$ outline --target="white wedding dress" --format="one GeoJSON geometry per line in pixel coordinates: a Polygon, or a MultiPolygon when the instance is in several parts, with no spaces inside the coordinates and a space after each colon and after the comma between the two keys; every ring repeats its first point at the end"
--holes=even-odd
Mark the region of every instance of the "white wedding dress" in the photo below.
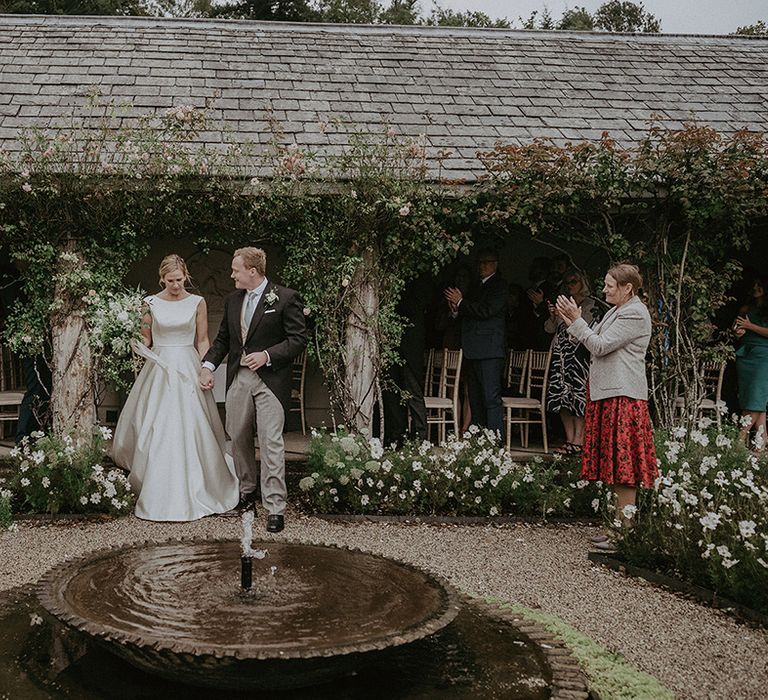
{"type": "Polygon", "coordinates": [[[152,317],[152,349],[148,350],[142,345],[136,349],[146,360],[121,413],[113,439],[113,460],[130,471],[129,478],[132,488],[138,497],[135,512],[139,518],[156,521],[191,521],[211,514],[229,511],[238,504],[239,487],[231,458],[224,453],[225,434],[212,393],[199,388],[200,358],[194,346],[197,308],[202,296],[191,295],[175,303],[152,296],[146,298],[152,317]]]}

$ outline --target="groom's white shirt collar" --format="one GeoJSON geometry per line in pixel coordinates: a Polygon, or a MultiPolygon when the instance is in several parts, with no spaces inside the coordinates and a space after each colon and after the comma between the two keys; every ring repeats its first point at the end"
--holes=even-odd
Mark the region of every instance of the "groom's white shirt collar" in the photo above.
{"type": "Polygon", "coordinates": [[[265,276],[262,281],[258,286],[251,290],[246,290],[246,295],[250,294],[254,292],[256,293],[256,302],[260,299],[264,292],[268,284],[268,280],[265,276]]]}

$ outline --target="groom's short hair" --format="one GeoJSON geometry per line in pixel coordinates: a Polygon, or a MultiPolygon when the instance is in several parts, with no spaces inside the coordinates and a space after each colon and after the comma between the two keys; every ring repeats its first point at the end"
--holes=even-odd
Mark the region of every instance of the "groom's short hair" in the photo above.
{"type": "Polygon", "coordinates": [[[265,276],[266,272],[266,254],[263,249],[254,247],[246,247],[235,250],[234,257],[241,256],[246,269],[255,268],[259,275],[265,276]]]}

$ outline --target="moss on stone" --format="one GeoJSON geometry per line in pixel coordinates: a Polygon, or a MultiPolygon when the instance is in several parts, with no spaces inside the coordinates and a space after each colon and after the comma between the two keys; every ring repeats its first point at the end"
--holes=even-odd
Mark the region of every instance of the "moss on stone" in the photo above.
{"type": "Polygon", "coordinates": [[[587,636],[569,625],[554,615],[489,597],[488,602],[510,610],[545,627],[549,632],[560,638],[573,654],[587,678],[589,687],[593,691],[603,700],[674,700],[675,694],[652,676],[635,668],[622,655],[611,652],[587,636]]]}

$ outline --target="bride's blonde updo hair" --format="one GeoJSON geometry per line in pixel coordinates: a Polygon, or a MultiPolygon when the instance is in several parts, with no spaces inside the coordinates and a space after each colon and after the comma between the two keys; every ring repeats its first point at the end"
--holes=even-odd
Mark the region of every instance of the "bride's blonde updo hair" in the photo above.
{"type": "Polygon", "coordinates": [[[185,286],[191,282],[191,276],[190,276],[185,262],[183,258],[176,254],[171,254],[163,258],[158,271],[159,277],[159,283],[162,288],[164,285],[163,278],[168,274],[172,272],[179,271],[184,275],[185,286]]]}
{"type": "Polygon", "coordinates": [[[620,286],[631,284],[632,288],[632,296],[636,295],[643,284],[643,279],[639,269],[636,265],[626,263],[614,264],[607,272],[620,286]]]}

